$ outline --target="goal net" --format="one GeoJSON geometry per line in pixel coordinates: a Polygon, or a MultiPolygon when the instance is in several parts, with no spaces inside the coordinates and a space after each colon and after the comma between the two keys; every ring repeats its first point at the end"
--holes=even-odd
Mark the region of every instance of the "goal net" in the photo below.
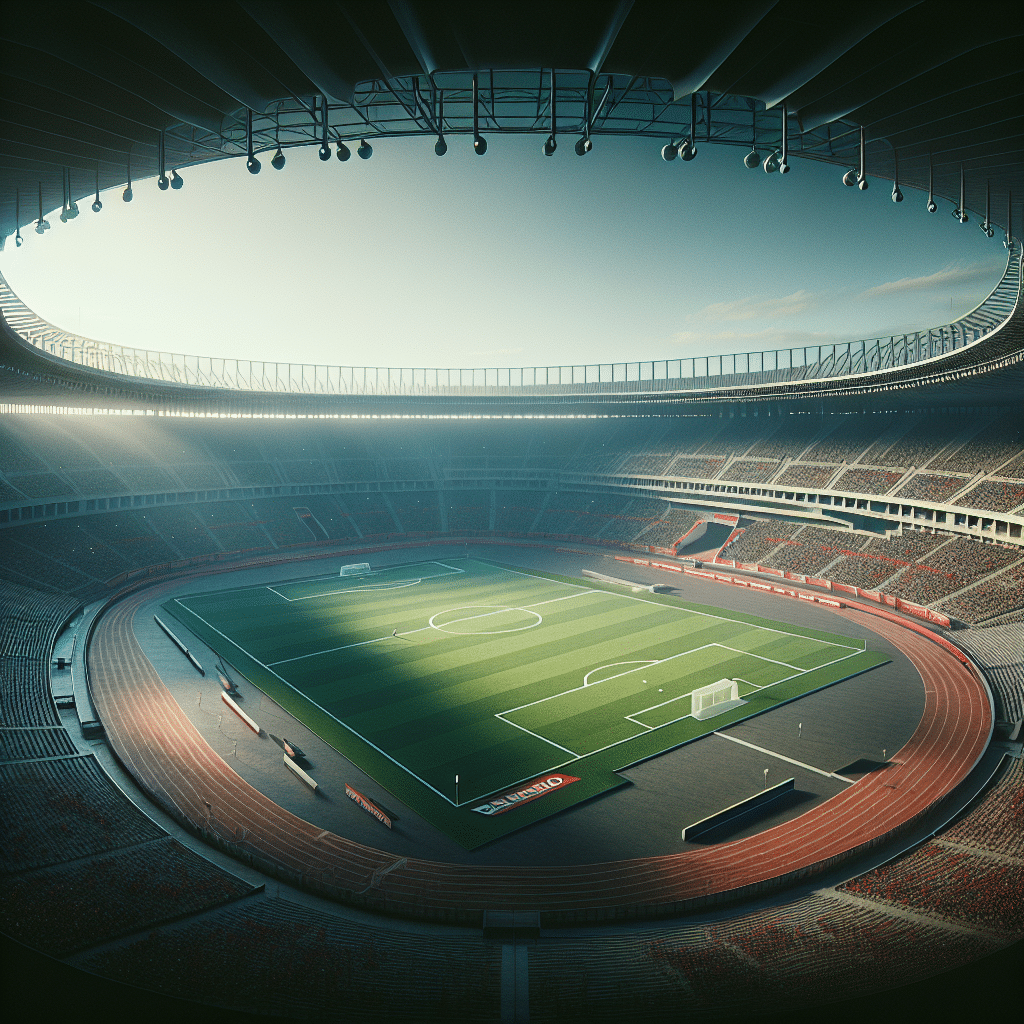
{"type": "Polygon", "coordinates": [[[364,574],[370,572],[370,567],[369,563],[355,563],[341,566],[340,573],[341,577],[364,574]]]}
{"type": "Polygon", "coordinates": [[[716,682],[694,690],[691,694],[691,714],[694,719],[702,720],[711,717],[729,710],[742,702],[739,697],[737,680],[723,679],[716,682]]]}

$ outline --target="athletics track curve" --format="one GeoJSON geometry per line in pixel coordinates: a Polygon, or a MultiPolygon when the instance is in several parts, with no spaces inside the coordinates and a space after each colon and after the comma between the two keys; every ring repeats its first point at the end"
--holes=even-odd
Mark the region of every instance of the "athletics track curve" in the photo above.
{"type": "Polygon", "coordinates": [[[137,609],[156,595],[151,588],[115,604],[96,624],[88,651],[91,693],[111,746],[137,783],[183,824],[251,859],[259,867],[344,901],[389,913],[479,924],[481,909],[537,911],[546,926],[612,919],[659,917],[764,891],[813,874],[888,837],[926,812],[963,780],[981,757],[991,734],[992,714],[987,692],[969,668],[937,644],[901,626],[852,609],[837,612],[877,632],[907,655],[925,682],[925,708],[916,732],[885,768],[872,773],[801,816],[753,836],[722,845],[658,857],[569,866],[477,866],[413,859],[397,866],[395,856],[324,831],[284,809],[239,777],[205,740],[171,696],[133,634],[132,621],[137,609]]]}

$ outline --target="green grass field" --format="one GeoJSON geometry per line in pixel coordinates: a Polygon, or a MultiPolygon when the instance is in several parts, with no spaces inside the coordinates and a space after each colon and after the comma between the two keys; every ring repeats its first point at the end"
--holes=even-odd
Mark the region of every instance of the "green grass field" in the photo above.
{"type": "Polygon", "coordinates": [[[616,770],[888,660],[858,640],[687,603],[677,599],[459,558],[397,566],[356,577],[324,577],[178,598],[163,606],[247,678],[400,799],[469,849],[623,783],[616,770]],[[555,770],[581,780],[501,815],[488,817],[472,810],[487,799],[555,770]],[[724,678],[737,679],[744,704],[704,722],[691,718],[691,690],[724,678]]]}

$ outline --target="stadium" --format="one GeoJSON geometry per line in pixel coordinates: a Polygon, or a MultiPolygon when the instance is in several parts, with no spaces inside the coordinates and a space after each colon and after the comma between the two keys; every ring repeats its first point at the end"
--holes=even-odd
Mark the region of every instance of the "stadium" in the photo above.
{"type": "Polygon", "coordinates": [[[820,1019],[820,1013],[988,1009],[1018,990],[1024,903],[1024,313],[1021,308],[1021,20],[1004,5],[988,5],[950,41],[960,4],[882,4],[822,20],[793,0],[709,12],[663,3],[523,4],[499,17],[474,5],[408,2],[299,4],[238,2],[163,10],[135,3],[20,4],[5,16],[0,237],[10,259],[49,228],[145,189],[179,190],[190,169],[221,161],[273,174],[305,147],[343,163],[395,138],[485,153],[504,134],[535,135],[544,155],[583,161],[611,137],[645,139],[655,157],[684,164],[726,146],[752,173],[782,175],[808,161],[831,166],[838,187],[882,188],[1003,241],[999,281],[965,314],[898,335],[758,351],[558,366],[441,368],[290,363],[286,337],[278,361],[184,355],[86,337],[49,323],[0,276],[0,794],[0,929],[10,953],[4,1000],[31,1009],[247,1019],[469,1021],[820,1019]]]}

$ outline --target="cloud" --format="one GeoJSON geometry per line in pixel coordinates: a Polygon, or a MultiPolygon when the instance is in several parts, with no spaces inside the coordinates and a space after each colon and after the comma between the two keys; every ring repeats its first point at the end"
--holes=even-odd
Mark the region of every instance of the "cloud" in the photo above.
{"type": "Polygon", "coordinates": [[[929,275],[901,279],[881,284],[868,289],[861,294],[861,298],[876,297],[940,289],[947,290],[951,287],[972,286],[985,282],[995,285],[997,279],[992,264],[985,262],[979,262],[968,265],[953,265],[929,275]]]}
{"type": "Polygon", "coordinates": [[[751,296],[735,300],[710,304],[690,315],[687,319],[707,322],[723,322],[772,319],[798,314],[804,312],[816,304],[818,297],[813,293],[802,289],[787,296],[781,297],[751,296]]]}

